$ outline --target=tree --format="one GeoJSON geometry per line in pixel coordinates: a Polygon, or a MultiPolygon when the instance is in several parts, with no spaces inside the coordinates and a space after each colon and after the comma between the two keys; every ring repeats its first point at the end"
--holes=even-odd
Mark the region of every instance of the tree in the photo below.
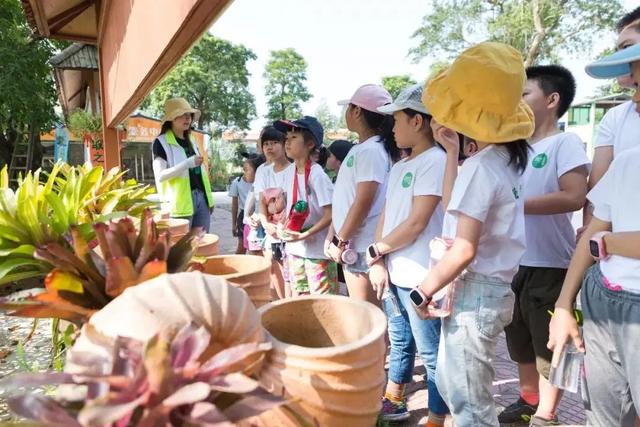
{"type": "Polygon", "coordinates": [[[557,61],[557,55],[560,51],[574,54],[588,54],[594,40],[601,36],[603,32],[611,30],[620,13],[624,10],[620,0],[433,0],[430,13],[423,18],[423,24],[413,35],[419,42],[418,46],[411,49],[410,53],[416,61],[428,56],[452,58],[471,45],[485,39],[503,42],[511,45],[520,51],[525,59],[525,65],[530,66],[542,60],[549,61],[557,61]]]}
{"type": "MultiPolygon", "coordinates": [[[[56,119],[54,108],[57,99],[51,68],[48,61],[55,52],[55,46],[47,40],[34,35],[26,20],[19,0],[0,0],[0,50],[0,131],[0,167],[10,162],[13,149],[19,138],[25,138],[27,133],[31,132],[35,134],[34,140],[39,145],[39,134],[41,130],[50,129],[56,119]]],[[[34,152],[39,151],[36,146],[34,152]]]]}
{"type": "Polygon", "coordinates": [[[403,88],[418,83],[410,77],[410,76],[406,74],[404,75],[400,75],[388,76],[382,77],[382,85],[391,95],[394,100],[403,88]]]}
{"type": "Polygon", "coordinates": [[[329,141],[327,135],[328,131],[334,130],[337,128],[339,119],[331,111],[326,101],[326,99],[322,99],[315,112],[315,116],[323,127],[324,131],[324,141],[325,143],[329,141]]]}
{"type": "Polygon", "coordinates": [[[256,59],[256,55],[248,48],[205,34],[144,101],[141,108],[160,118],[164,112],[164,104],[167,99],[178,96],[186,98],[192,107],[199,109],[202,113],[196,127],[218,134],[227,129],[248,129],[251,121],[256,115],[255,100],[248,88],[249,73],[246,66],[248,61],[256,59]]]}
{"type": "Polygon", "coordinates": [[[264,76],[266,80],[266,90],[268,110],[267,118],[271,120],[277,120],[287,118],[294,118],[301,115],[301,103],[308,101],[312,97],[305,85],[306,80],[307,64],[303,57],[292,48],[289,48],[284,50],[272,51],[268,62],[265,69],[264,76]]]}

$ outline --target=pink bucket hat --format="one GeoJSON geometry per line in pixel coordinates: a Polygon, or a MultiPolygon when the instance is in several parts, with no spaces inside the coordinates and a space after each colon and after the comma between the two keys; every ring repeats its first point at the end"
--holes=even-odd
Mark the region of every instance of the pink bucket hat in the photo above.
{"type": "Polygon", "coordinates": [[[353,104],[371,112],[379,113],[378,108],[392,102],[392,98],[388,91],[379,85],[371,84],[360,86],[350,99],[339,101],[337,105],[344,105],[353,104]]]}

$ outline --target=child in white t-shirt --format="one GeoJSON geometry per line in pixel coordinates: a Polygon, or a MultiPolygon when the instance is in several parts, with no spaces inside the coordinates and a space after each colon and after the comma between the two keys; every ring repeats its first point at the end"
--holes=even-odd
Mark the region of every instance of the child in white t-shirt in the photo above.
{"type": "Polygon", "coordinates": [[[435,376],[441,325],[440,319],[421,320],[411,305],[409,294],[410,290],[419,284],[428,270],[430,257],[429,244],[432,239],[441,235],[443,215],[441,204],[442,187],[446,158],[445,152],[435,144],[430,124],[431,117],[422,102],[422,85],[418,84],[403,89],[393,103],[379,108],[380,112],[394,115],[394,135],[398,148],[408,150],[410,154],[392,167],[388,181],[385,205],[377,226],[376,241],[366,250],[370,266],[370,279],[379,299],[390,292],[392,296],[383,299],[383,307],[388,317],[388,332],[391,345],[388,377],[381,416],[385,421],[397,421],[409,418],[404,395],[405,386],[412,381],[415,351],[419,352],[426,370],[425,380],[428,390],[429,426],[442,426],[448,409],[438,391],[435,381],[435,376]],[[394,316],[396,306],[390,299],[397,301],[400,313],[394,316]]]}
{"type": "Polygon", "coordinates": [[[245,234],[245,207],[248,196],[253,190],[253,183],[255,179],[255,173],[257,169],[264,161],[264,156],[253,156],[245,159],[243,163],[243,175],[233,180],[228,193],[232,200],[232,235],[238,238],[238,243],[236,251],[237,254],[244,254],[248,246],[246,241],[248,234],[248,229],[245,234]]]}
{"type": "MultiPolygon", "coordinates": [[[[272,126],[263,131],[261,143],[263,153],[270,163],[258,169],[254,189],[255,198],[259,205],[259,213],[260,223],[264,229],[266,234],[264,242],[264,256],[272,262],[271,277],[271,283],[274,297],[281,299],[290,295],[286,281],[288,275],[285,269],[286,263],[284,262],[285,254],[284,244],[277,236],[276,222],[273,221],[273,215],[269,213],[270,201],[265,197],[279,190],[284,191],[284,180],[287,168],[292,167],[285,154],[284,147],[284,141],[285,135],[272,126]]],[[[281,210],[278,215],[283,215],[284,205],[281,210]]]]}
{"type": "Polygon", "coordinates": [[[388,175],[392,162],[400,158],[393,136],[393,117],[377,112],[377,108],[390,103],[392,99],[388,92],[381,86],[371,84],[360,87],[350,99],[340,103],[348,106],[345,113],[347,128],[359,135],[359,142],[354,145],[339,169],[334,191],[332,205],[332,226],[326,243],[328,255],[335,261],[343,264],[349,296],[374,303],[377,301],[367,275],[368,268],[365,258],[365,250],[373,241],[377,222],[383,208],[388,175]],[[342,254],[349,248],[357,253],[357,260],[352,264],[343,263],[342,254]]]}
{"type": "Polygon", "coordinates": [[[337,264],[324,254],[324,243],[331,220],[333,185],[321,166],[311,160],[312,154],[321,146],[323,139],[323,129],[315,117],[305,116],[300,119],[291,122],[283,120],[274,123],[275,128],[287,133],[285,147],[287,156],[293,160],[295,166],[287,170],[284,187],[287,195],[286,216],[284,222],[280,225],[279,236],[285,241],[290,284],[293,295],[316,294],[337,294],[337,264]]]}
{"type": "Polygon", "coordinates": [[[518,363],[520,378],[520,398],[505,409],[498,417],[501,424],[514,424],[529,416],[538,425],[557,425],[556,410],[561,397],[560,390],[549,383],[548,379],[552,353],[547,349],[549,316],[559,295],[571,257],[575,249],[575,232],[571,222],[572,212],[581,209],[586,199],[589,161],[582,142],[577,135],[558,129],[557,122],[570,106],[575,94],[575,81],[570,71],[557,65],[527,67],[527,80],[523,97],[534,113],[536,128],[529,141],[532,146],[531,158],[525,171],[523,193],[525,208],[525,225],[527,248],[511,286],[516,298],[512,323],[505,329],[509,353],[512,360],[518,363]]]}
{"type": "MultiPolygon", "coordinates": [[[[636,239],[640,230],[640,216],[637,211],[640,204],[640,146],[626,150],[624,154],[615,158],[608,170],[587,196],[594,207],[593,217],[578,243],[551,320],[548,347],[554,351],[554,360],[569,343],[582,352],[586,351],[583,387],[588,398],[586,415],[588,425],[632,427],[640,410],[640,358],[638,351],[640,344],[640,256],[635,245],[629,244],[636,239]],[[576,297],[581,288],[581,305],[584,321],[582,338],[573,311],[576,297]],[[594,265],[594,258],[599,262],[594,265]]],[[[640,101],[640,43],[590,64],[587,68],[588,73],[599,78],[612,78],[631,73],[636,89],[634,100],[640,101]]]]}
{"type": "Polygon", "coordinates": [[[455,424],[461,426],[498,426],[498,421],[492,391],[494,372],[492,365],[498,336],[511,321],[514,299],[510,286],[525,248],[524,216],[522,194],[522,174],[527,164],[529,147],[526,140],[534,131],[533,114],[521,98],[525,77],[522,57],[514,48],[500,43],[484,42],[464,51],[449,68],[430,80],[423,95],[423,102],[431,113],[435,139],[447,149],[446,179],[455,180],[444,218],[443,236],[454,241],[440,261],[427,274],[423,282],[409,293],[412,301],[420,316],[433,317],[431,298],[452,281],[453,291],[450,316],[444,318],[436,372],[436,384],[453,416],[455,424]],[[478,152],[466,160],[455,177],[460,146],[457,131],[476,142],[478,152]]]}

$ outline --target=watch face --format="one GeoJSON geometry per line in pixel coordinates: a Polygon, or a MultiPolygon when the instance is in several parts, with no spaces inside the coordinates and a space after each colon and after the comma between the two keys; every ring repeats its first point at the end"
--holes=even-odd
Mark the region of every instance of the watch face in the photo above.
{"type": "Polygon", "coordinates": [[[415,306],[419,306],[423,303],[424,299],[421,294],[417,290],[413,289],[409,294],[410,298],[415,306]]]}
{"type": "Polygon", "coordinates": [[[378,255],[374,246],[372,245],[371,244],[368,248],[369,256],[372,258],[376,258],[378,255]]]}
{"type": "Polygon", "coordinates": [[[597,258],[600,256],[599,245],[596,241],[592,240],[590,240],[589,244],[590,252],[593,257],[597,258]]]}
{"type": "Polygon", "coordinates": [[[332,239],[332,244],[338,247],[340,245],[340,241],[337,236],[334,235],[332,239]]]}

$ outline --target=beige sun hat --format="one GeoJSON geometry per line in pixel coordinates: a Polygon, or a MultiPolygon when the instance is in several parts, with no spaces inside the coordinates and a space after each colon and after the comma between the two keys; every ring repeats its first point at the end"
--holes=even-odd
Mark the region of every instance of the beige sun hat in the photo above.
{"type": "Polygon", "coordinates": [[[164,107],[165,114],[162,120],[163,123],[167,121],[172,121],[176,118],[181,116],[186,113],[190,113],[194,115],[193,119],[194,123],[198,121],[201,114],[200,110],[192,108],[186,99],[178,97],[176,98],[172,98],[166,101],[164,107]]]}

